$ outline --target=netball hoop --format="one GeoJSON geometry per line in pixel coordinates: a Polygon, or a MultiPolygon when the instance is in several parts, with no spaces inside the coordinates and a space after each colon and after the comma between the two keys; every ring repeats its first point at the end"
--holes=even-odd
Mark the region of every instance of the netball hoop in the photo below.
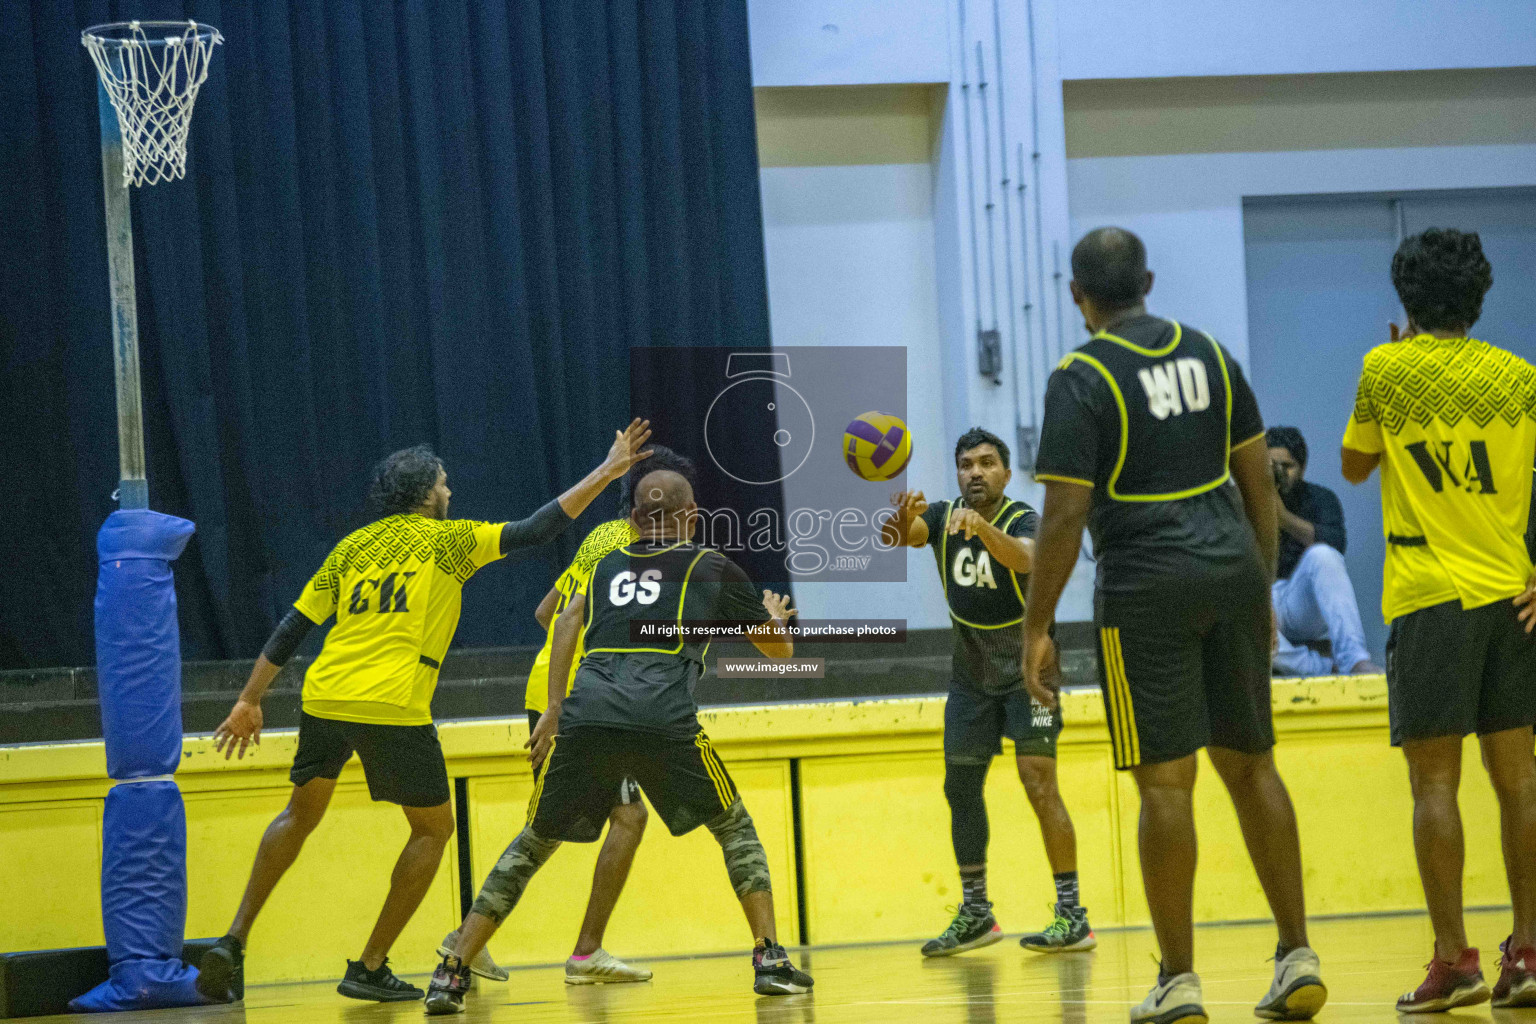
{"type": "Polygon", "coordinates": [[[117,116],[123,156],[122,176],[124,184],[141,185],[180,178],[184,175],[188,132],[197,95],[207,76],[213,48],[224,41],[216,28],[195,22],[130,21],[86,28],[81,37],[99,72],[100,84],[117,116]]]}
{"type": "Polygon", "coordinates": [[[120,458],[119,504],[123,509],[148,508],[142,424],[131,218],[127,188],[177,179],[184,176],[188,133],[197,93],[207,77],[213,48],[224,40],[216,28],[195,22],[129,21],[86,28],[81,38],[99,73],[98,106],[100,120],[114,348],[120,458]]]}

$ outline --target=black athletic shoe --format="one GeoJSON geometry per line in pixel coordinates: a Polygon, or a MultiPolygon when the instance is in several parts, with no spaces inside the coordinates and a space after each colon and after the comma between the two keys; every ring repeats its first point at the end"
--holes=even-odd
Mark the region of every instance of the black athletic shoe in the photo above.
{"type": "Polygon", "coordinates": [[[198,965],[199,973],[195,983],[198,993],[212,1002],[222,1003],[235,1002],[243,999],[243,971],[244,951],[241,941],[229,934],[218,940],[203,956],[198,965]]]}
{"type": "Polygon", "coordinates": [[[783,947],[775,943],[766,942],[763,946],[757,947],[752,955],[755,974],[754,991],[760,995],[785,995],[807,993],[813,988],[813,978],[794,966],[783,947]]]}
{"type": "Polygon", "coordinates": [[[1069,908],[1057,904],[1052,907],[1054,918],[1044,930],[1024,935],[1020,940],[1021,947],[1037,952],[1048,953],[1092,950],[1097,946],[1096,938],[1088,921],[1086,908],[1080,906],[1069,908]]]}
{"type": "Polygon", "coordinates": [[[990,911],[963,904],[956,909],[956,916],[946,930],[938,937],[925,943],[921,950],[923,956],[932,957],[950,956],[993,944],[1003,939],[1003,932],[990,911]]]}
{"type": "Polygon", "coordinates": [[[428,1015],[446,1015],[464,1012],[464,998],[471,984],[470,967],[453,954],[444,955],[442,961],[432,977],[425,1000],[425,1010],[428,1015]]]}
{"type": "Polygon", "coordinates": [[[422,990],[396,977],[390,968],[387,956],[377,970],[369,971],[362,961],[349,960],[345,977],[337,986],[337,993],[350,998],[382,1002],[409,1001],[422,999],[424,995],[422,990]]]}

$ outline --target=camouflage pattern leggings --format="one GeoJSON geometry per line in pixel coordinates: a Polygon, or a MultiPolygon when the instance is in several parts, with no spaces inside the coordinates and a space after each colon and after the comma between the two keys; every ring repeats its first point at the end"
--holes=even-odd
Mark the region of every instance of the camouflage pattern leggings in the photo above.
{"type": "MultiPolygon", "coordinates": [[[[529,826],[524,828],[506,849],[487,878],[471,910],[501,925],[519,901],[532,877],[548,860],[560,845],[560,841],[541,838],[529,826]]],[[[739,899],[755,892],[770,892],[771,888],[766,855],[751,818],[738,797],[732,806],[706,825],[722,847],[729,877],[739,899]]]]}

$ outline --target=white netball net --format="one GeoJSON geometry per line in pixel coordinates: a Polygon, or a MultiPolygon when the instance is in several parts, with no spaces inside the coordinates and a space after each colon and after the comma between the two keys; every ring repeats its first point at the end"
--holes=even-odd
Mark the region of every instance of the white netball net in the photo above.
{"type": "Polygon", "coordinates": [[[93,27],[82,32],[82,41],[98,69],[100,80],[117,115],[122,138],[124,183],[136,186],[181,178],[185,171],[188,132],[198,90],[207,77],[212,50],[224,40],[215,27],[194,22],[144,22],[134,21],[93,27]]]}

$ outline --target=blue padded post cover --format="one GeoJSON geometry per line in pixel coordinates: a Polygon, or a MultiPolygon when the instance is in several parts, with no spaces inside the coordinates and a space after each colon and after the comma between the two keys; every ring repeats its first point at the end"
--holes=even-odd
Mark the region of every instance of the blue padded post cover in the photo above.
{"type": "Polygon", "coordinates": [[[194,989],[197,971],[180,960],[187,908],[186,831],[182,799],[174,780],[120,783],[107,796],[103,821],[102,900],[104,929],[110,964],[110,979],[71,1003],[71,1010],[88,1012],[196,1005],[205,1002],[194,989]]]}
{"type": "MultiPolygon", "coordinates": [[[[99,574],[95,606],[98,683],[108,775],[117,780],[148,780],[175,773],[181,755],[181,670],[176,600],[170,562],[180,555],[195,529],[192,522],[144,509],[120,510],[109,516],[98,536],[99,574]]],[[[101,890],[104,928],[110,965],[110,979],[70,1003],[76,1012],[140,1009],[204,1003],[195,989],[196,970],[180,961],[187,908],[185,813],[177,783],[169,780],[119,782],[107,795],[104,816],[101,890]]]]}
{"type": "Polygon", "coordinates": [[[98,684],[108,775],[117,780],[172,774],[181,756],[181,683],[179,636],[173,578],[169,563],[181,554],[196,527],[189,521],[148,510],[119,510],[110,515],[98,535],[99,568],[95,612],[98,684]]]}

